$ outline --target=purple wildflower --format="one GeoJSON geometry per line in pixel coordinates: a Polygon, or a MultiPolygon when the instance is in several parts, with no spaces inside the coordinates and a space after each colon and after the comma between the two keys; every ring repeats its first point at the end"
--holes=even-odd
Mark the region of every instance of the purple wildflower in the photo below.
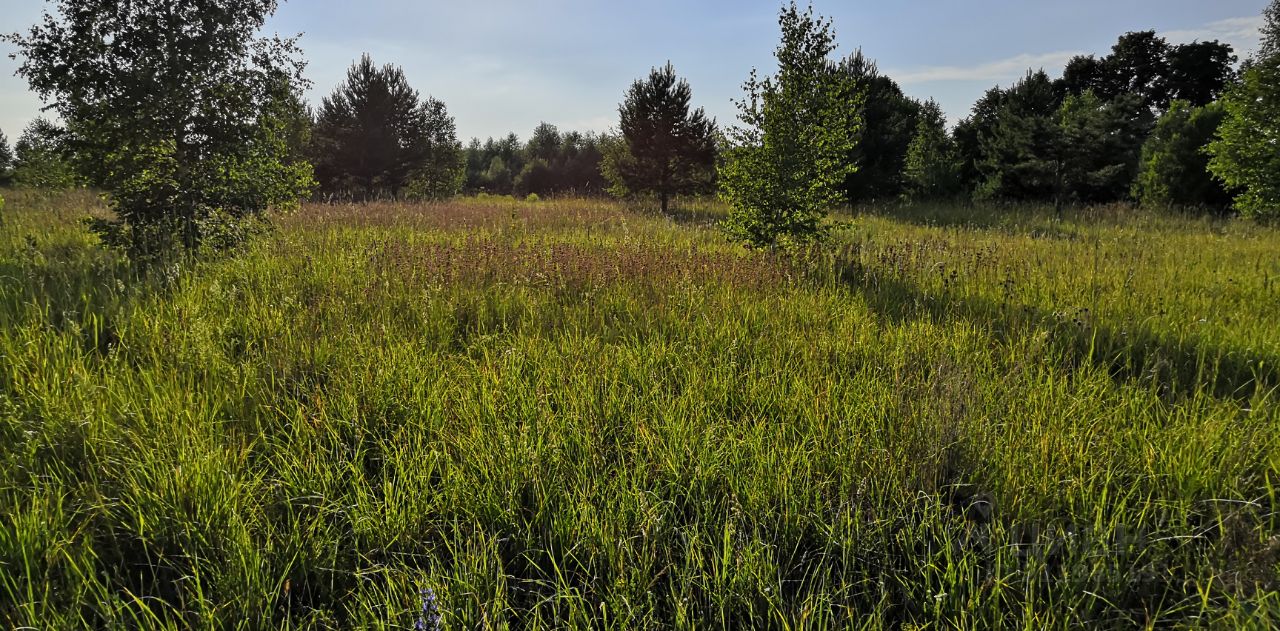
{"type": "Polygon", "coordinates": [[[420,592],[422,603],[420,615],[415,624],[414,629],[417,631],[441,631],[442,627],[436,594],[431,588],[423,588],[420,592]]]}

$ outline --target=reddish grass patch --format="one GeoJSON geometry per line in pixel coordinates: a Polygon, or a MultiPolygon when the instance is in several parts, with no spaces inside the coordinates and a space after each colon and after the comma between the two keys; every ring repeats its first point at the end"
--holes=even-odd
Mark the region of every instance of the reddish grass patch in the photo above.
{"type": "Polygon", "coordinates": [[[460,242],[442,243],[409,243],[395,239],[375,248],[370,257],[371,269],[385,281],[453,285],[481,285],[504,284],[547,287],[558,289],[580,289],[632,283],[655,286],[668,286],[681,283],[697,285],[723,284],[737,287],[761,289],[787,284],[793,277],[789,265],[780,259],[760,253],[718,251],[624,244],[608,247],[559,242],[546,243],[508,242],[482,237],[468,237],[460,242]]]}

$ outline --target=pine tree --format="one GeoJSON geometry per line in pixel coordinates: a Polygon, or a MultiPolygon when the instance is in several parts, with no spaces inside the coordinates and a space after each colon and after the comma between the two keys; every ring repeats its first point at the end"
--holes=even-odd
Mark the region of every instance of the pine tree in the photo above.
{"type": "Polygon", "coordinates": [[[794,2],[780,12],[781,42],[776,52],[778,73],[761,81],[754,69],[744,86],[747,98],[737,103],[741,125],[730,130],[725,163],[720,172],[721,195],[733,209],[726,227],[732,236],[756,247],[797,244],[817,239],[822,233],[820,222],[830,208],[843,200],[842,184],[857,167],[848,161],[860,133],[863,95],[829,57],[836,46],[830,21],[814,15],[812,7],[802,13],[794,2]]]}
{"type": "Polygon", "coordinates": [[[980,156],[977,166],[982,175],[982,182],[976,193],[978,197],[1011,200],[1042,200],[1054,198],[1058,187],[1061,133],[1057,117],[1061,102],[1051,81],[1043,71],[1030,72],[1016,84],[998,95],[989,95],[986,100],[999,109],[987,114],[984,131],[978,138],[980,156]]]}
{"type": "Polygon", "coordinates": [[[1280,219],[1280,0],[1273,0],[1265,12],[1264,38],[1258,56],[1247,64],[1239,82],[1229,89],[1222,101],[1227,114],[1219,130],[1219,139],[1209,146],[1211,172],[1230,187],[1239,191],[1233,205],[1242,215],[1271,220],[1280,219]]]}
{"type": "Polygon", "coordinates": [[[429,191],[432,196],[451,194],[460,188],[462,175],[461,148],[456,138],[453,119],[448,116],[443,103],[429,97],[425,103],[411,86],[401,68],[389,64],[378,68],[367,53],[349,69],[346,81],[323,100],[314,129],[312,150],[317,176],[323,188],[332,193],[358,193],[368,200],[385,194],[396,199],[420,177],[427,177],[428,183],[419,183],[415,191],[429,191]]]}
{"type": "Polygon", "coordinates": [[[620,138],[605,155],[603,170],[616,195],[644,193],[653,194],[659,198],[662,213],[667,214],[671,196],[700,192],[709,189],[714,178],[716,151],[716,125],[701,108],[691,109],[692,91],[687,81],[678,78],[672,65],[668,63],[663,68],[653,68],[647,79],[634,82],[620,107],[620,138]]]}

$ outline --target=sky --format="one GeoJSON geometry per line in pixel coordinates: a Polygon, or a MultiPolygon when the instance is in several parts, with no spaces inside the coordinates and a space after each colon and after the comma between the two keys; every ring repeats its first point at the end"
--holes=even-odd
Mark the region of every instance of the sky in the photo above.
{"type": "MultiPolygon", "coordinates": [[[[309,63],[307,76],[314,84],[307,97],[315,104],[336,87],[353,61],[366,51],[379,63],[399,64],[416,90],[444,101],[457,123],[460,139],[501,136],[513,131],[525,139],[539,122],[550,122],[565,131],[604,131],[616,124],[618,103],[631,83],[669,60],[693,88],[694,102],[723,125],[734,123],[734,101],[752,68],[772,73],[780,0],[360,0],[286,0],[267,26],[267,33],[298,34],[309,63]]],[[[1256,47],[1266,0],[813,0],[815,11],[833,20],[840,57],[860,48],[913,97],[937,99],[952,122],[964,117],[983,92],[994,85],[1008,86],[1032,67],[1058,76],[1069,57],[1078,54],[1105,54],[1122,32],[1156,29],[1172,43],[1216,39],[1233,44],[1242,58],[1256,47]]],[[[0,128],[13,142],[27,123],[40,114],[41,102],[14,73],[13,47],[0,43],[0,128]]],[[[39,0],[0,0],[0,32],[23,30],[38,19],[46,3],[39,0]]]]}

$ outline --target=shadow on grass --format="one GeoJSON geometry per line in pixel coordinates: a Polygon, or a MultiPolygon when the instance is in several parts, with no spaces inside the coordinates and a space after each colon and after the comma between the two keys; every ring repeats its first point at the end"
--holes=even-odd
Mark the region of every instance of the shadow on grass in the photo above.
{"type": "Polygon", "coordinates": [[[1172,340],[1138,323],[1120,327],[1096,320],[1086,309],[1073,313],[1052,313],[1027,305],[978,297],[959,296],[953,292],[927,293],[908,281],[867,270],[855,262],[842,262],[835,268],[839,283],[863,296],[868,306],[880,317],[897,324],[924,317],[937,321],[962,319],[985,329],[1004,344],[1035,332],[1048,332],[1050,346],[1062,354],[1071,369],[1088,363],[1106,369],[1114,380],[1143,384],[1156,388],[1162,397],[1188,396],[1204,389],[1215,397],[1242,402],[1266,394],[1280,385],[1280,355],[1231,347],[1200,339],[1172,340]]]}
{"type": "Polygon", "coordinates": [[[81,242],[44,242],[29,236],[24,246],[0,256],[0,278],[10,289],[0,294],[0,326],[11,329],[34,320],[57,331],[77,333],[80,337],[85,351],[105,354],[118,344],[117,320],[124,317],[128,306],[143,296],[162,295],[172,290],[177,274],[177,267],[147,267],[136,265],[120,254],[105,248],[81,242]]]}
{"type": "Polygon", "coordinates": [[[1034,238],[1067,239],[1078,239],[1082,229],[1090,226],[1121,225],[1140,223],[1158,216],[1164,219],[1176,218],[1189,223],[1203,224],[1207,228],[1230,222],[1230,216],[1208,211],[1171,211],[1159,213],[1122,203],[1091,206],[1068,206],[1059,215],[1052,206],[1040,203],[994,202],[977,203],[967,200],[884,205],[856,208],[855,214],[878,217],[924,227],[993,231],[1030,236],[1034,238]]]}

